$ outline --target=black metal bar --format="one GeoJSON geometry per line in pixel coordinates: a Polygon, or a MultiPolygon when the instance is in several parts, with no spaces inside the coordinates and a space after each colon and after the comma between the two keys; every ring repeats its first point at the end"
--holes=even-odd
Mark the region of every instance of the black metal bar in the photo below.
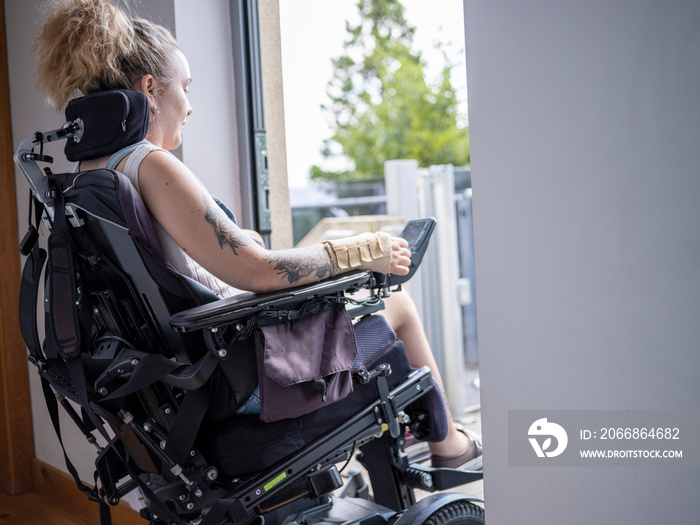
{"type": "Polygon", "coordinates": [[[370,478],[373,491],[374,501],[379,504],[398,512],[410,507],[415,501],[413,490],[403,482],[402,473],[392,465],[392,456],[395,452],[392,438],[387,433],[382,438],[370,442],[362,447],[358,459],[367,471],[370,478]]]}
{"type": "Polygon", "coordinates": [[[236,120],[238,128],[238,147],[242,208],[239,218],[241,226],[258,230],[257,203],[257,162],[254,137],[256,133],[264,133],[264,119],[260,57],[257,0],[231,0],[230,5],[233,40],[232,44],[235,89],[236,120]]]}

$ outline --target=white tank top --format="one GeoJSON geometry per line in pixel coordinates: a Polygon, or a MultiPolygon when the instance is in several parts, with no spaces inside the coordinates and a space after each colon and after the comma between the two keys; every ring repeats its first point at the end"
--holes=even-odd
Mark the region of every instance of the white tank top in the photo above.
{"type": "MultiPolygon", "coordinates": [[[[199,282],[208,288],[216,292],[223,297],[230,297],[242,293],[242,291],[232,287],[209,272],[193,259],[179,246],[162,226],[151,216],[152,221],[166,258],[177,271],[199,282]]],[[[139,167],[147,155],[156,150],[169,152],[146,141],[141,141],[133,150],[117,152],[110,160],[107,167],[113,169],[123,158],[126,154],[131,153],[127,160],[123,173],[130,181],[140,195],[139,178],[139,167]]],[[[204,191],[207,191],[204,185],[197,179],[204,191]]]]}

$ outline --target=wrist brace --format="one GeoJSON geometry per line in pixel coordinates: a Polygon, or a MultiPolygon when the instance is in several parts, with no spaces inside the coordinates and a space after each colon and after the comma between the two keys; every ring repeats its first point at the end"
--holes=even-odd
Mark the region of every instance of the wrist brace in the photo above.
{"type": "Polygon", "coordinates": [[[388,274],[391,267],[391,248],[390,235],[384,232],[364,233],[356,236],[340,239],[321,242],[329,256],[332,267],[332,275],[355,269],[366,269],[376,272],[388,274]]]}

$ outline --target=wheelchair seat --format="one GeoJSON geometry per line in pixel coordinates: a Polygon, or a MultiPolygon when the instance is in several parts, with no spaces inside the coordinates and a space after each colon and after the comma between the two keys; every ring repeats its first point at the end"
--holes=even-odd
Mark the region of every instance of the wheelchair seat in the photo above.
{"type": "Polygon", "coordinates": [[[37,165],[53,161],[44,152],[44,144],[66,138],[65,155],[72,161],[100,158],[146,137],[149,110],[145,95],[133,91],[100,92],[69,103],[63,128],[25,138],[14,158],[30,185],[34,214],[19,250],[27,257],[21,280],[20,324],[31,362],[38,368],[48,409],[60,440],[58,403],[97,450],[95,487],[84,484],[66,459],[80,489],[105,510],[131,491],[140,490],[148,503],[140,513],[150,524],[301,523],[331,521],[342,523],[421,523],[446,507],[461,509],[467,523],[483,524],[483,511],[469,495],[444,494],[418,506],[412,489],[443,490],[481,478],[481,473],[436,469],[407,461],[403,434],[408,425],[417,436],[427,438],[444,431],[434,413],[442,401],[427,368],[411,369],[401,343],[383,319],[369,314],[380,307],[384,290],[370,272],[356,271],[313,285],[267,294],[251,294],[225,299],[173,269],[164,256],[146,208],[130,182],[119,172],[103,169],[56,174],[37,165]],[[255,338],[241,336],[241,328],[262,314],[277,316],[309,311],[309,304],[347,305],[346,291],[370,288],[369,297],[356,312],[362,317],[354,324],[358,353],[352,368],[355,389],[345,398],[302,416],[265,423],[257,415],[235,415],[236,410],[257,386],[255,338]],[[373,489],[371,499],[366,484],[334,500],[330,495],[344,486],[336,464],[345,463],[357,452],[369,475],[373,489]],[[42,222],[50,233],[45,240],[37,234],[42,222]],[[44,304],[44,316],[37,315],[37,304],[44,304]]]}

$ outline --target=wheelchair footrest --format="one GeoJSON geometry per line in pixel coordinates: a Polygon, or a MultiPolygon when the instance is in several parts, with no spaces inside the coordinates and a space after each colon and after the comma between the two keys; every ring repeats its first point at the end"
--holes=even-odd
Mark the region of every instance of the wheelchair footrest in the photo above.
{"type": "Polygon", "coordinates": [[[406,483],[412,487],[431,492],[448,490],[466,484],[483,479],[483,471],[465,471],[456,469],[444,468],[438,468],[412,463],[404,473],[406,483]]]}

